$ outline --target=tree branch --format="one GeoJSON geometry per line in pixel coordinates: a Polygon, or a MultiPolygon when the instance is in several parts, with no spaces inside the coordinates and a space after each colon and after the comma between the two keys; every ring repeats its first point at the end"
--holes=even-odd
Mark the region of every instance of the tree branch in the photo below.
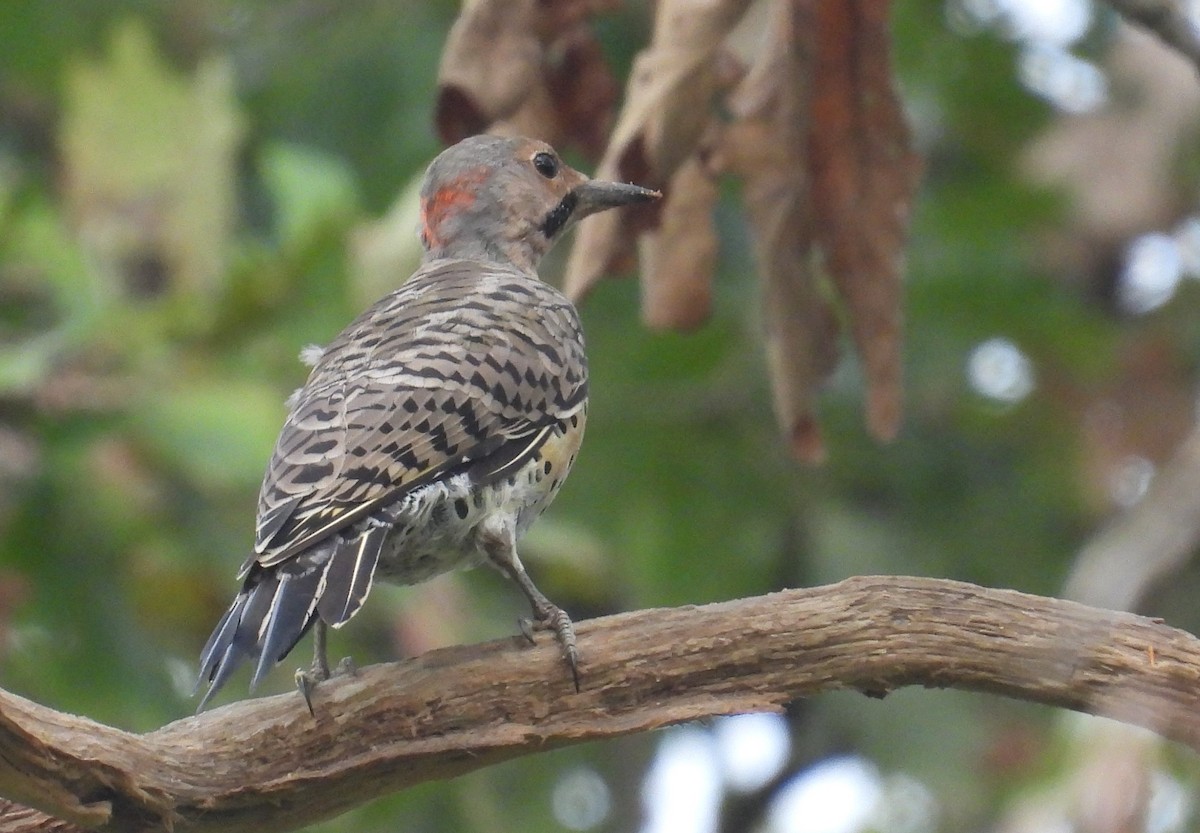
{"type": "Polygon", "coordinates": [[[1180,570],[1192,556],[1200,539],[1200,424],[1196,424],[1175,450],[1171,457],[1155,475],[1145,495],[1133,505],[1117,515],[1086,543],[1077,556],[1063,591],[1064,596],[1084,603],[1122,610],[1134,609],[1151,586],[1180,570]]]}
{"type": "Polygon", "coordinates": [[[1151,31],[1200,69],[1200,26],[1195,18],[1186,10],[1186,4],[1180,0],[1108,0],[1109,5],[1126,19],[1151,31]]]}
{"type": "MultiPolygon", "coordinates": [[[[294,693],[235,703],[140,736],[52,710],[0,691],[0,794],[74,824],[106,830],[285,831],[328,818],[378,796],[429,780],[444,779],[522,755],[716,715],[779,709],[791,699],[833,689],[856,689],[876,697],[902,686],[950,687],[986,692],[1102,715],[1141,725],[1200,751],[1200,639],[1155,620],[1042,597],[943,580],[897,577],[859,577],[829,586],[698,607],[639,611],[578,623],[584,690],[575,693],[552,638],[530,648],[518,638],[436,651],[410,661],[376,666],[317,687],[315,721],[294,693]]],[[[0,814],[0,832],[75,829],[12,806],[0,814]]]]}

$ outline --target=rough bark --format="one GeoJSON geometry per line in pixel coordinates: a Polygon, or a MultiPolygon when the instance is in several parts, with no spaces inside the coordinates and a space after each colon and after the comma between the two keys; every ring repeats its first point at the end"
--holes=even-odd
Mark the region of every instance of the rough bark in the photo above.
{"type": "Polygon", "coordinates": [[[0,794],[72,823],[56,824],[45,816],[0,802],[0,833],[41,830],[285,831],[330,817],[378,796],[429,780],[449,778],[507,759],[572,744],[630,734],[699,718],[758,710],[778,710],[795,698],[835,689],[856,689],[876,697],[907,684],[981,691],[1103,715],[1146,727],[1200,751],[1200,639],[1158,621],[1054,599],[942,580],[899,577],[858,577],[829,586],[697,607],[646,610],[578,623],[583,691],[575,692],[552,639],[543,636],[533,648],[516,638],[432,652],[414,660],[372,667],[318,687],[314,720],[295,694],[241,701],[139,736],[47,708],[0,691],[0,794]]]}

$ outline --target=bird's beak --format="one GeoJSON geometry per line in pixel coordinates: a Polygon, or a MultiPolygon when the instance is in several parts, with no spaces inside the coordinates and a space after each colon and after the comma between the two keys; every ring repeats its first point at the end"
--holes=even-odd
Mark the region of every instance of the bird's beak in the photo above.
{"type": "Polygon", "coordinates": [[[607,209],[630,204],[647,202],[662,197],[661,192],[630,184],[604,181],[590,180],[575,187],[572,192],[577,202],[577,210],[580,217],[607,209]]]}
{"type": "Polygon", "coordinates": [[[571,190],[546,214],[539,227],[548,240],[553,239],[574,222],[597,212],[629,204],[645,202],[662,197],[660,192],[634,185],[603,181],[587,180],[571,190]]]}

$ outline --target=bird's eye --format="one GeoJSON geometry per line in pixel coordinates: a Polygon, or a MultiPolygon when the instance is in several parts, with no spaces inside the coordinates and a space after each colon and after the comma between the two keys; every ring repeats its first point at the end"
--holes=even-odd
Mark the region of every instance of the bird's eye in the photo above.
{"type": "Polygon", "coordinates": [[[535,168],[542,176],[548,179],[552,179],[557,176],[559,169],[559,165],[557,160],[552,154],[545,152],[539,152],[533,157],[532,161],[535,168]]]}

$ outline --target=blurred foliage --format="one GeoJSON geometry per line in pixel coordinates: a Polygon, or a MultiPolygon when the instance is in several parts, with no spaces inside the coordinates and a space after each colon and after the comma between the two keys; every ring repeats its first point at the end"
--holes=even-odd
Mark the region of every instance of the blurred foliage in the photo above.
{"type": "MultiPolygon", "coordinates": [[[[7,0],[0,9],[0,685],[46,704],[140,731],[190,713],[195,656],[235,589],[233,575],[251,542],[256,490],[290,391],[304,379],[298,349],[328,340],[366,304],[402,280],[417,257],[411,187],[437,149],[429,119],[438,55],[456,3],[79,0],[7,0]]],[[[568,486],[526,545],[544,591],[578,617],[637,607],[707,602],[870,572],[928,574],[1055,594],[1077,548],[1107,512],[1082,437],[1087,404],[1118,383],[1131,342],[1158,343],[1164,370],[1188,402],[1200,348],[1193,322],[1194,291],[1147,320],[1121,319],[1105,301],[1104,276],[1066,276],[1044,258],[1046,235],[1065,221],[1062,198],[1021,180],[1017,158],[1053,114],[1014,82],[1012,47],[989,37],[962,37],[946,28],[941,3],[909,1],[896,7],[897,62],[928,164],[908,257],[907,428],[886,448],[867,440],[855,367],[841,369],[822,406],[832,460],[815,471],[793,465],[775,431],[763,368],[745,220],[721,209],[722,259],[714,320],[696,335],[650,334],[639,328],[635,283],[603,284],[582,309],[593,362],[593,410],[584,452],[568,486]],[[1002,406],[971,391],[964,370],[971,349],[996,334],[1015,342],[1036,368],[1037,388],[1024,402],[1002,406]]],[[[1047,725],[1047,711],[974,696],[909,691],[879,704],[848,694],[811,703],[803,730],[811,757],[849,747],[926,781],[943,803],[947,830],[981,823],[1014,785],[1038,772],[987,769],[988,752],[1012,734],[1047,725]]],[[[611,782],[615,806],[606,830],[637,829],[639,776],[653,738],[546,754],[381,801],[320,827],[324,830],[559,830],[549,807],[555,777],[576,764],[596,767],[611,782]]],[[[449,577],[465,615],[433,622],[419,588],[382,593],[333,646],[367,664],[440,644],[506,635],[523,609],[514,589],[484,572],[449,577]]],[[[607,53],[623,70],[648,30],[649,10],[634,3],[598,26],[607,53]]],[[[1200,625],[1194,611],[1162,610],[1183,627],[1200,625]]],[[[289,689],[290,674],[279,672],[270,689],[289,689]]]]}

